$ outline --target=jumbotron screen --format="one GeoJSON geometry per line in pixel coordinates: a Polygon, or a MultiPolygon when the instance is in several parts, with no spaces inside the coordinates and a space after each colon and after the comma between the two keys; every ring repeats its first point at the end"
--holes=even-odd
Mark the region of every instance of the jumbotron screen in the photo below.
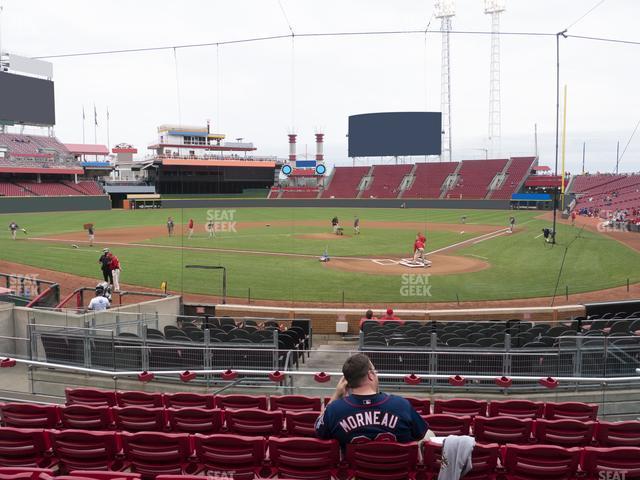
{"type": "Polygon", "coordinates": [[[50,126],[55,124],[54,82],[52,81],[4,72],[0,72],[0,122],[12,124],[13,123],[31,125],[39,125],[50,126]]]}
{"type": "Polygon", "coordinates": [[[349,157],[400,156],[425,155],[441,155],[442,116],[440,112],[389,112],[385,113],[372,113],[349,116],[348,151],[349,157]]]}

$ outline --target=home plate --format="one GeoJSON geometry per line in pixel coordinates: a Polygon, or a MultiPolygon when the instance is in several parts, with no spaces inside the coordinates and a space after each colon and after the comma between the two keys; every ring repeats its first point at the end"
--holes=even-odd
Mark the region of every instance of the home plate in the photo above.
{"type": "Polygon", "coordinates": [[[399,262],[395,260],[391,259],[372,259],[373,262],[379,265],[384,266],[397,265],[399,262]]]}
{"type": "Polygon", "coordinates": [[[411,258],[409,259],[401,259],[398,263],[401,265],[411,268],[423,268],[430,267],[432,263],[432,262],[427,260],[421,261],[422,260],[415,261],[411,258]]]}

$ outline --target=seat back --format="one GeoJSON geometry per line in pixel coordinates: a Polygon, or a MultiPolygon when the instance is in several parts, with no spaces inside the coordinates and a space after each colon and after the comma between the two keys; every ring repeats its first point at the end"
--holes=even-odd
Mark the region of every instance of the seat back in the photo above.
{"type": "Polygon", "coordinates": [[[577,448],[566,448],[550,445],[508,445],[505,450],[503,465],[506,471],[506,479],[519,478],[549,480],[565,480],[574,478],[579,463],[581,450],[577,448]]]}
{"type": "Polygon", "coordinates": [[[59,419],[58,405],[41,405],[21,403],[5,403],[0,406],[0,415],[3,425],[11,427],[24,428],[40,428],[45,429],[58,427],[59,419]]]}
{"type": "Polygon", "coordinates": [[[315,423],[321,412],[309,411],[285,411],[285,417],[286,431],[287,435],[297,437],[316,437],[315,427],[315,423]]]}
{"type": "Polygon", "coordinates": [[[436,399],[434,405],[434,413],[439,414],[463,415],[474,416],[485,416],[487,411],[487,402],[469,399],[459,399],[436,399]]]}
{"type": "Polygon", "coordinates": [[[214,395],[185,392],[179,392],[177,393],[168,393],[164,394],[164,402],[166,407],[171,408],[181,408],[192,407],[210,409],[214,408],[214,395]]]}
{"type": "Polygon", "coordinates": [[[636,447],[620,447],[606,448],[586,447],[581,464],[582,470],[585,471],[588,479],[635,479],[640,478],[640,448],[636,447]]]}
{"type": "Polygon", "coordinates": [[[116,406],[116,397],[115,392],[90,388],[65,388],[66,405],[79,404],[91,405],[95,406],[97,405],[116,406]]]}
{"type": "Polygon", "coordinates": [[[234,471],[234,480],[252,480],[263,467],[266,454],[266,439],[262,437],[253,437],[225,434],[203,435],[198,434],[194,435],[196,455],[200,463],[199,468],[203,468],[208,475],[215,475],[216,473],[234,471]]]}
{"type": "MultiPolygon", "coordinates": [[[[490,480],[495,478],[495,474],[499,452],[499,448],[498,444],[482,444],[476,443],[472,452],[472,468],[464,477],[465,480],[490,480]]],[[[443,444],[428,441],[423,443],[423,462],[427,470],[433,474],[435,479],[441,467],[443,444]]]]}
{"type": "Polygon", "coordinates": [[[340,459],[340,450],[337,441],[295,437],[287,438],[271,438],[268,443],[269,449],[269,457],[275,473],[277,472],[279,478],[303,478],[307,480],[330,480],[335,477],[340,459]]]}
{"type": "Polygon", "coordinates": [[[190,466],[188,461],[191,453],[189,435],[180,433],[175,434],[152,432],[133,433],[123,432],[121,435],[125,457],[131,463],[133,472],[140,473],[143,477],[167,474],[196,473],[195,465],[190,466]]]}
{"type": "Polygon", "coordinates": [[[560,419],[589,420],[597,421],[598,405],[596,404],[590,404],[578,402],[550,402],[545,404],[545,418],[551,420],[560,419]]]}
{"type": "Polygon", "coordinates": [[[267,397],[263,396],[245,395],[238,394],[240,395],[215,395],[215,403],[217,408],[226,409],[247,409],[249,408],[267,410],[267,397]]]}
{"type": "Polygon", "coordinates": [[[417,412],[421,415],[430,415],[430,399],[426,399],[413,397],[405,397],[410,403],[417,412]]]}
{"type": "Polygon", "coordinates": [[[112,410],[116,427],[119,430],[130,432],[138,432],[145,431],[160,432],[164,431],[167,423],[164,408],[128,407],[114,407],[112,410]]]}
{"type": "Polygon", "coordinates": [[[595,432],[595,438],[599,446],[604,447],[631,446],[640,447],[640,421],[633,421],[611,422],[601,421],[596,425],[595,432]]]}
{"type": "Polygon", "coordinates": [[[403,480],[415,478],[418,455],[418,444],[414,442],[404,444],[382,441],[371,441],[360,443],[354,443],[347,445],[346,457],[349,465],[350,475],[359,478],[374,480],[403,480]]]}
{"type": "Polygon", "coordinates": [[[520,418],[541,418],[544,413],[544,402],[535,402],[527,400],[492,400],[488,406],[488,417],[503,416],[508,416],[520,418]]]}
{"type": "Polygon", "coordinates": [[[254,435],[265,436],[278,435],[281,433],[283,425],[283,413],[280,411],[271,411],[256,409],[241,409],[239,410],[225,410],[225,416],[226,424],[229,432],[240,435],[254,435]]]}
{"type": "Polygon", "coordinates": [[[222,427],[223,421],[223,411],[219,409],[207,409],[191,407],[192,408],[182,408],[178,409],[172,408],[167,409],[167,414],[170,427],[172,432],[211,434],[219,432],[222,427]]]}
{"type": "Polygon", "coordinates": [[[49,446],[45,432],[41,429],[31,429],[7,427],[0,427],[0,466],[5,467],[34,467],[45,468],[50,466],[51,460],[45,456],[49,446]]]}
{"type": "Polygon", "coordinates": [[[66,474],[73,470],[119,470],[122,462],[116,461],[116,455],[118,451],[115,432],[95,432],[84,430],[65,430],[63,431],[51,431],[50,435],[54,454],[59,460],[61,473],[66,474]]]}
{"type": "Polygon", "coordinates": [[[472,417],[468,416],[458,416],[443,414],[433,414],[431,415],[422,415],[423,419],[427,422],[429,429],[434,432],[436,436],[463,435],[468,435],[469,433],[472,420],[472,417]]]}
{"type": "Polygon", "coordinates": [[[320,412],[321,408],[321,399],[317,397],[311,397],[300,395],[286,395],[282,396],[270,396],[270,410],[295,411],[315,411],[320,412]]]}
{"type": "Polygon", "coordinates": [[[0,467],[0,480],[52,480],[54,476],[53,470],[49,468],[19,467],[0,467]]]}
{"type": "Polygon", "coordinates": [[[141,475],[137,473],[127,472],[99,471],[81,470],[75,470],[70,472],[70,475],[75,476],[79,476],[96,480],[113,480],[120,479],[133,480],[140,479],[141,475]]]}
{"type": "Polygon", "coordinates": [[[476,440],[482,443],[515,444],[525,444],[530,442],[533,423],[533,419],[525,419],[504,416],[502,417],[474,417],[474,436],[476,440]]]}
{"type": "Polygon", "coordinates": [[[586,446],[591,444],[593,438],[595,426],[595,422],[564,419],[555,420],[537,419],[535,426],[535,436],[537,443],[558,445],[568,447],[586,446]]]}
{"type": "Polygon", "coordinates": [[[129,407],[127,406],[146,407],[151,408],[164,406],[163,397],[162,393],[154,392],[150,393],[138,391],[118,391],[116,394],[116,402],[119,407],[129,407]]]}
{"type": "Polygon", "coordinates": [[[113,418],[111,408],[107,406],[94,406],[79,404],[64,406],[60,408],[60,414],[61,424],[63,428],[71,429],[92,430],[109,430],[113,428],[113,418]]]}

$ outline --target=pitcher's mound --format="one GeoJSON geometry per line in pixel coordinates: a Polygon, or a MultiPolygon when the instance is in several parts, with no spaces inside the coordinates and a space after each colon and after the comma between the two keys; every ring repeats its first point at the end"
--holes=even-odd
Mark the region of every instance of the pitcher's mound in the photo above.
{"type": "Polygon", "coordinates": [[[337,257],[332,257],[330,261],[323,264],[326,268],[330,268],[344,271],[382,275],[418,274],[422,273],[432,275],[443,275],[458,274],[474,272],[483,270],[492,266],[488,262],[474,258],[458,256],[434,254],[427,257],[432,263],[429,268],[409,268],[405,266],[397,264],[387,264],[387,262],[382,262],[378,263],[366,258],[360,259],[350,258],[344,259],[337,257]]]}
{"type": "Polygon", "coordinates": [[[312,234],[306,234],[296,235],[295,238],[303,239],[324,240],[335,240],[339,239],[350,238],[350,235],[338,235],[331,233],[316,233],[312,234]]]}

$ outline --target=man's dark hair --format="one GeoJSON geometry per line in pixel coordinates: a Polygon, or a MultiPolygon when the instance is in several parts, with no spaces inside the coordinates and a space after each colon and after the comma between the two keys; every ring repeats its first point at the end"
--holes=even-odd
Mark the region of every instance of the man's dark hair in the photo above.
{"type": "Polygon", "coordinates": [[[348,358],[345,362],[342,369],[343,374],[350,388],[356,388],[361,386],[368,373],[371,369],[371,361],[367,355],[359,353],[348,358]]]}
{"type": "Polygon", "coordinates": [[[372,319],[373,317],[373,311],[370,309],[366,311],[365,316],[366,319],[372,319]]]}

